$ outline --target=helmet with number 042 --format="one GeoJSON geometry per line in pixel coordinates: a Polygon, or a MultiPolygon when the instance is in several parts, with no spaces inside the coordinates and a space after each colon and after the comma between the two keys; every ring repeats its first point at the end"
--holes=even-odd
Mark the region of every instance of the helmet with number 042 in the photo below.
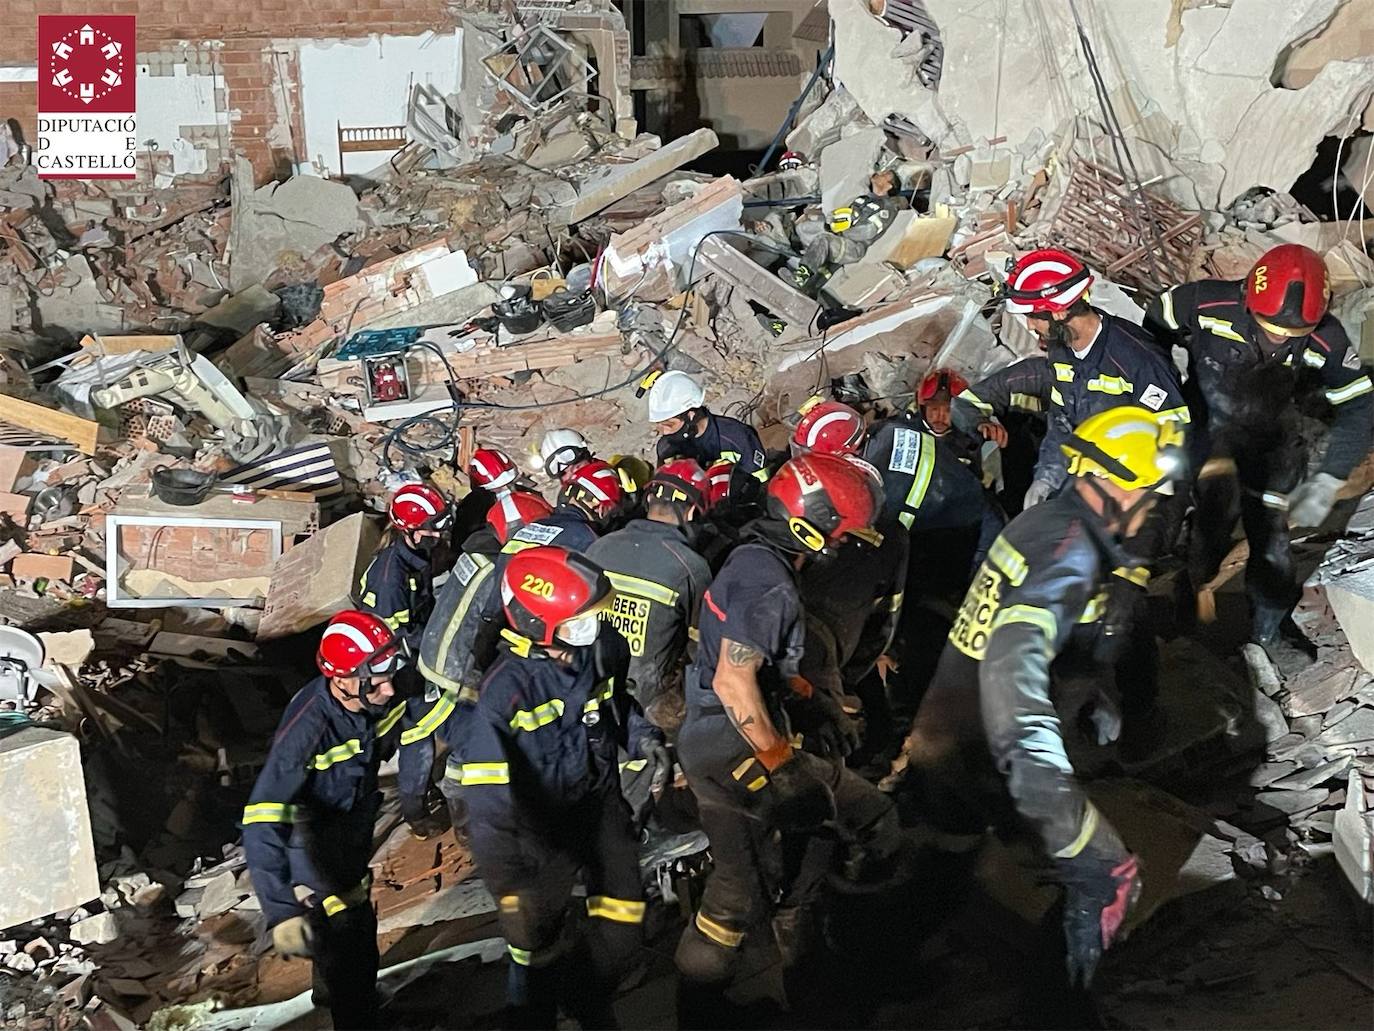
{"type": "Polygon", "coordinates": [[[1297,244],[1284,244],[1264,252],[1245,280],[1245,306],[1260,327],[1280,337],[1297,337],[1309,335],[1327,312],[1330,296],[1329,280],[1323,258],[1311,249],[1297,244]]]}
{"type": "Polygon", "coordinates": [[[862,461],[831,455],[809,454],[792,458],[773,476],[768,485],[768,510],[771,517],[786,521],[793,535],[808,551],[820,553],[848,534],[876,544],[882,539],[872,527],[884,501],[880,478],[862,461]]]}
{"type": "Polygon", "coordinates": [[[604,571],[584,555],[554,546],[538,546],[523,550],[510,557],[503,573],[500,587],[503,606],[508,621],[516,633],[535,644],[545,646],[559,643],[586,647],[596,639],[600,611],[613,599],[613,589],[604,571]]]}
{"type": "Polygon", "coordinates": [[[409,484],[400,488],[391,499],[388,510],[391,525],[398,529],[410,531],[421,530],[443,530],[450,521],[449,506],[443,495],[433,488],[423,484],[409,484]]]}
{"type": "Polygon", "coordinates": [[[1079,299],[1085,297],[1094,279],[1087,266],[1075,256],[1063,250],[1046,248],[1032,251],[1010,266],[1004,287],[1005,309],[1011,313],[1044,315],[1068,309],[1079,299]]]}
{"type": "Polygon", "coordinates": [[[358,610],[346,610],[338,613],[331,619],[322,634],[316,657],[317,667],[327,677],[376,677],[392,673],[402,664],[399,641],[392,630],[378,616],[358,610]]]}
{"type": "Polygon", "coordinates": [[[1130,490],[1142,489],[1172,494],[1172,486],[1185,472],[1182,430],[1177,422],[1159,419],[1154,412],[1139,406],[1120,406],[1093,415],[1084,420],[1061,447],[1067,458],[1069,475],[1103,477],[1120,487],[1130,490]]]}
{"type": "Polygon", "coordinates": [[[501,495],[487,512],[486,521],[502,544],[506,544],[518,530],[551,514],[552,508],[543,497],[525,490],[514,490],[501,495]]]}
{"type": "Polygon", "coordinates": [[[858,411],[843,403],[812,398],[799,409],[800,419],[790,442],[792,454],[798,455],[811,453],[829,455],[850,455],[858,453],[863,444],[867,430],[863,417],[858,411]]]}
{"type": "Polygon", "coordinates": [[[515,481],[518,475],[518,469],[510,457],[504,452],[495,448],[480,448],[473,452],[469,467],[469,476],[473,484],[494,492],[507,487],[515,481]]]}

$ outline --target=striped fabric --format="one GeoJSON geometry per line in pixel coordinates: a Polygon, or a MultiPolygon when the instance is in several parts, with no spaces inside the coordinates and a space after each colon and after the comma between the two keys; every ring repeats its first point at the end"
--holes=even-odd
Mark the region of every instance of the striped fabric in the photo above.
{"type": "Polygon", "coordinates": [[[317,443],[282,452],[236,467],[224,475],[223,482],[243,485],[256,490],[278,489],[308,493],[323,498],[341,493],[343,489],[340,473],[327,444],[317,443]]]}

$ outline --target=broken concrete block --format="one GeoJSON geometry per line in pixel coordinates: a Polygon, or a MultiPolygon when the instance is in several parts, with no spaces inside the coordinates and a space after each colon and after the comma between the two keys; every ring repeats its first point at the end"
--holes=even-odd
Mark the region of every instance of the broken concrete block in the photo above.
{"type": "Polygon", "coordinates": [[[1366,671],[1374,673],[1374,568],[1369,567],[1324,577],[1326,594],[1337,621],[1345,633],[1353,654],[1366,671]]]}
{"type": "Polygon", "coordinates": [[[713,149],[720,143],[716,134],[708,128],[701,128],[668,144],[629,164],[608,166],[599,170],[578,186],[578,200],[553,216],[556,220],[571,224],[581,221],[640,188],[685,165],[713,149]]]}
{"type": "Polygon", "coordinates": [[[1360,899],[1367,903],[1374,903],[1374,829],[1371,825],[1369,795],[1359,769],[1352,769],[1348,775],[1345,805],[1336,815],[1333,827],[1333,841],[1338,864],[1360,899]]]}
{"type": "Polygon", "coordinates": [[[271,579],[257,640],[268,640],[304,631],[325,621],[336,612],[351,606],[351,595],[366,564],[370,559],[380,539],[380,528],[362,513],[356,513],[323,530],[283,554],[272,567],[271,579]]]}
{"type": "Polygon", "coordinates": [[[744,202],[740,185],[733,177],[725,176],[698,189],[690,196],[625,232],[613,234],[605,251],[606,285],[609,294],[616,295],[633,289],[636,297],[655,299],[652,292],[644,289],[644,282],[660,270],[666,273],[667,291],[657,298],[664,300],[690,285],[688,274],[695,280],[707,271],[698,258],[694,264],[693,258],[707,234],[724,230],[740,230],[744,202]]]}
{"type": "Polygon", "coordinates": [[[734,288],[738,289],[792,326],[804,328],[809,325],[819,307],[818,302],[793,289],[776,276],[760,266],[720,237],[710,237],[703,242],[698,253],[698,264],[719,275],[734,288]]]}
{"type": "Polygon", "coordinates": [[[103,912],[72,924],[69,929],[69,934],[72,940],[82,945],[95,945],[106,944],[115,940],[119,933],[115,915],[110,912],[103,912]]]}
{"type": "Polygon", "coordinates": [[[100,885],[96,867],[79,745],[75,737],[45,728],[29,727],[0,739],[0,797],[10,800],[0,824],[0,882],[6,886],[0,897],[0,929],[77,906],[100,895],[100,885]]]}
{"type": "Polygon", "coordinates": [[[822,149],[819,160],[822,211],[828,212],[851,201],[861,195],[869,192],[869,180],[876,168],[876,164],[885,144],[885,132],[880,128],[873,126],[853,131],[822,149]]]}

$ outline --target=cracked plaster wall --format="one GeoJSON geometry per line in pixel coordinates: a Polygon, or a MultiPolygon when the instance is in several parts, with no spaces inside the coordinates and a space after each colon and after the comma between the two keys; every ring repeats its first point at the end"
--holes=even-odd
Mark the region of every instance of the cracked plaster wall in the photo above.
{"type": "MultiPolygon", "coordinates": [[[[1374,57],[1328,62],[1303,89],[1292,90],[1270,85],[1277,64],[1293,44],[1322,31],[1346,0],[1234,0],[1230,5],[1186,6],[1171,0],[1078,0],[1109,92],[1148,175],[1181,172],[1188,178],[1162,184],[1177,200],[1220,208],[1255,184],[1285,190],[1310,165],[1323,136],[1351,132],[1374,91],[1374,57]]],[[[1014,147],[1037,128],[1046,131],[1067,124],[1077,112],[1099,119],[1099,108],[1079,45],[1069,4],[1044,0],[926,0],[945,42],[945,63],[938,96],[922,87],[913,66],[889,56],[901,35],[868,14],[864,0],[830,0],[836,27],[836,74],[873,121],[902,111],[942,146],[977,144],[1003,134],[1014,147]]]]}

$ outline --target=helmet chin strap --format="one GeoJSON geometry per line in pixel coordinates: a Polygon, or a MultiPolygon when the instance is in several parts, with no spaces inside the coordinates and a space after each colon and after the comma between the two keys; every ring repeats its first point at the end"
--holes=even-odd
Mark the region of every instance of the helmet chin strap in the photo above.
{"type": "Polygon", "coordinates": [[[1087,476],[1086,479],[1090,490],[1094,492],[1102,504],[1102,518],[1112,526],[1111,532],[1119,539],[1124,538],[1127,528],[1136,512],[1151,500],[1151,492],[1145,491],[1131,504],[1123,507],[1116,497],[1107,491],[1100,482],[1098,476],[1087,476]]]}
{"type": "Polygon", "coordinates": [[[1070,319],[1055,319],[1051,318],[1047,336],[1048,343],[1057,344],[1068,347],[1072,347],[1073,335],[1068,323],[1070,319]]]}

